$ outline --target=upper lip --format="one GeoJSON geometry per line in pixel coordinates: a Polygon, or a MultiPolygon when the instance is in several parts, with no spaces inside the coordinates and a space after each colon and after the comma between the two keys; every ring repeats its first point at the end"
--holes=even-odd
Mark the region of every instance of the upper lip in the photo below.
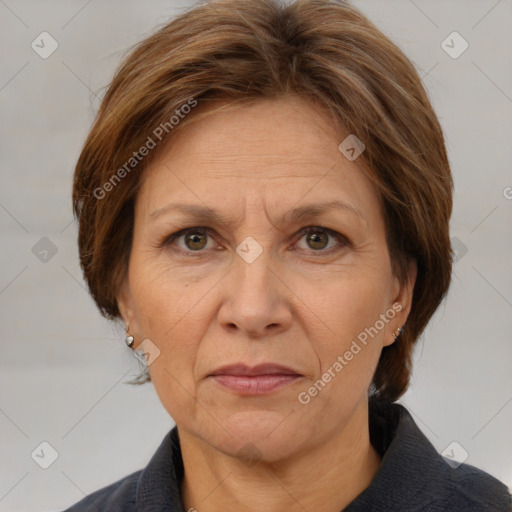
{"type": "Polygon", "coordinates": [[[243,363],[238,363],[236,364],[226,365],[216,370],[210,374],[210,376],[219,375],[232,375],[247,376],[270,375],[299,375],[301,374],[289,367],[277,364],[269,363],[261,364],[251,367],[243,363]]]}

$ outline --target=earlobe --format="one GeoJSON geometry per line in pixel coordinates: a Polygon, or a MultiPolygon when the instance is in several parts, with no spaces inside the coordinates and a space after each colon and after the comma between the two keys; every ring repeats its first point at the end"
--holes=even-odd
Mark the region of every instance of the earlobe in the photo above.
{"type": "Polygon", "coordinates": [[[403,330],[402,326],[401,328],[400,326],[395,333],[394,331],[392,334],[394,342],[398,337],[399,337],[403,330]]]}

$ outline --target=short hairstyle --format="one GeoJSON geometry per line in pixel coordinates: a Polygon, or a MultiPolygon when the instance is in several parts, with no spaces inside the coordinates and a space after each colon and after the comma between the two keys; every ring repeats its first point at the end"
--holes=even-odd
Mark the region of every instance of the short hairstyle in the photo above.
{"type": "Polygon", "coordinates": [[[78,239],[80,262],[88,288],[103,316],[112,319],[120,316],[116,297],[127,274],[134,222],[134,204],[142,173],[158,151],[150,151],[151,142],[160,146],[200,114],[215,99],[241,104],[293,95],[312,101],[327,112],[334,122],[362,141],[366,147],[361,157],[365,172],[377,189],[384,214],[387,243],[394,275],[404,284],[410,259],[415,259],[418,269],[411,309],[404,331],[393,344],[383,348],[372,382],[371,393],[395,402],[406,390],[410,380],[413,347],[448,290],[451,278],[452,256],[449,233],[453,185],[442,130],[417,71],[400,49],[357,9],[342,0],[299,0],[291,4],[272,0],[241,2],[237,0],[216,0],[188,10],[136,45],[120,65],[107,90],[76,165],[73,188],[73,209],[79,224],[78,239]]]}

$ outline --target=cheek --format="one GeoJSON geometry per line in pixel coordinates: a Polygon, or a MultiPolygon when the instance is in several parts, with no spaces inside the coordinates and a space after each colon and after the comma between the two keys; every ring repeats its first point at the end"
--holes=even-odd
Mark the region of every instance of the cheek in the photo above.
{"type": "MultiPolygon", "coordinates": [[[[334,383],[331,391],[348,389],[355,390],[369,385],[382,348],[382,343],[387,331],[387,322],[380,319],[390,320],[385,315],[387,304],[386,297],[387,283],[373,278],[362,279],[360,273],[357,278],[346,275],[330,288],[323,301],[318,300],[319,317],[327,319],[330,335],[325,338],[316,340],[316,349],[321,367],[319,379],[334,383]]],[[[311,340],[315,340],[313,332],[311,340]]]]}
{"type": "Polygon", "coordinates": [[[191,393],[193,390],[193,369],[198,348],[207,319],[205,308],[201,300],[207,293],[209,287],[196,284],[193,280],[177,279],[167,265],[156,262],[141,261],[134,257],[130,273],[130,286],[134,300],[136,324],[139,338],[149,338],[160,349],[160,355],[150,366],[151,377],[156,382],[165,379],[164,387],[184,385],[191,393]],[[175,383],[172,377],[178,380],[175,383]]]}
{"type": "Polygon", "coordinates": [[[362,330],[374,324],[380,314],[384,312],[389,300],[390,281],[384,268],[374,270],[368,263],[364,268],[346,268],[324,280],[321,288],[311,289],[309,295],[312,304],[319,312],[321,318],[325,318],[329,325],[331,333],[335,336],[340,334],[343,340],[353,339],[362,330]]]}
{"type": "Polygon", "coordinates": [[[143,287],[139,296],[138,317],[143,336],[152,340],[159,347],[160,355],[149,367],[152,382],[162,404],[176,423],[185,424],[195,418],[196,412],[195,400],[197,393],[194,373],[200,342],[204,335],[204,327],[207,322],[200,300],[199,290],[194,290],[193,285],[181,285],[168,279],[164,279],[162,274],[160,279],[155,279],[152,286],[143,287]]]}
{"type": "Polygon", "coordinates": [[[187,323],[187,318],[190,314],[194,315],[201,311],[201,299],[207,295],[209,288],[208,280],[201,279],[199,275],[190,272],[186,273],[181,269],[175,269],[169,261],[162,257],[157,257],[149,251],[133,251],[130,263],[130,288],[134,299],[137,321],[142,334],[146,336],[153,335],[166,344],[172,342],[176,329],[180,328],[182,323],[187,323]]]}

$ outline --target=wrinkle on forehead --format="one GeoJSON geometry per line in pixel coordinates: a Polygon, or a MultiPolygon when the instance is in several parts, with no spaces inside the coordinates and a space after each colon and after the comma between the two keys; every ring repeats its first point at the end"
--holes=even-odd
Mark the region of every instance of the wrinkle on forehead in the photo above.
{"type": "Polygon", "coordinates": [[[283,97],[279,99],[258,101],[252,105],[243,105],[231,110],[217,112],[185,127],[147,171],[143,185],[145,196],[145,215],[186,195],[189,203],[208,205],[225,214],[227,205],[239,211],[258,210],[274,223],[299,203],[319,203],[324,199],[333,199],[333,191],[340,199],[364,210],[365,199],[379,200],[372,190],[373,186],[361,170],[357,162],[350,162],[338,150],[339,141],[337,131],[324,112],[315,109],[313,104],[300,99],[283,97]],[[151,174],[155,179],[146,180],[151,174]]]}

